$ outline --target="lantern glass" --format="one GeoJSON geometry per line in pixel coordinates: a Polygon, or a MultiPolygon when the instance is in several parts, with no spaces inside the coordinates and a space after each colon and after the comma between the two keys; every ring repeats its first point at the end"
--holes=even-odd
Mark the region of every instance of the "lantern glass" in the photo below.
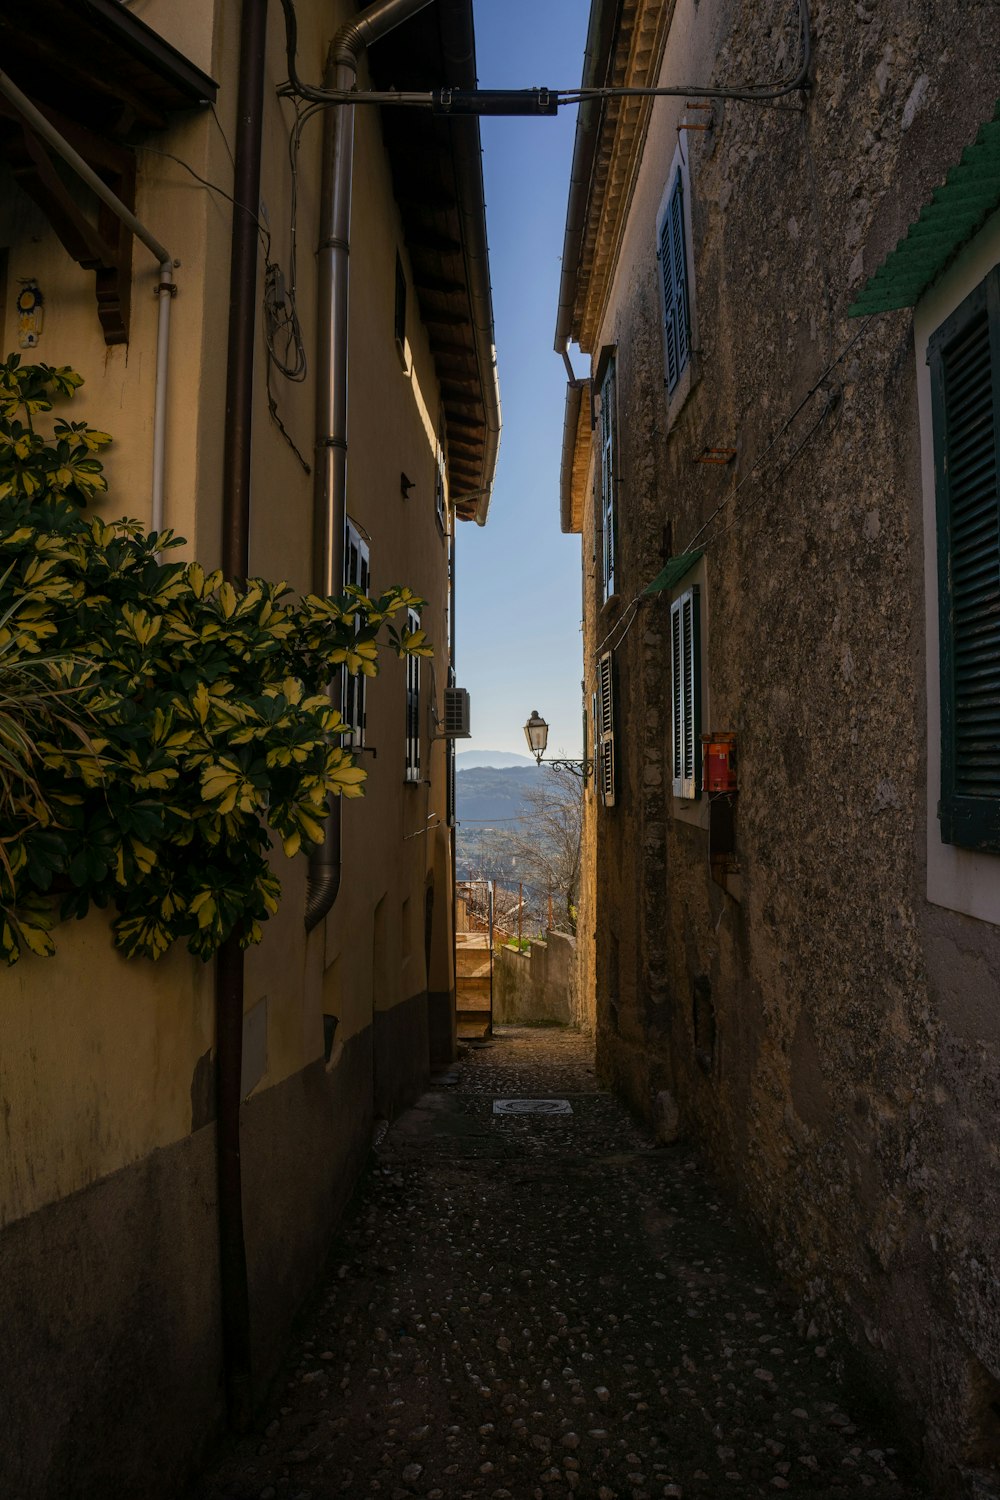
{"type": "Polygon", "coordinates": [[[529,748],[535,756],[537,761],[541,760],[547,745],[548,731],[548,723],[534,710],[524,727],[529,748]]]}

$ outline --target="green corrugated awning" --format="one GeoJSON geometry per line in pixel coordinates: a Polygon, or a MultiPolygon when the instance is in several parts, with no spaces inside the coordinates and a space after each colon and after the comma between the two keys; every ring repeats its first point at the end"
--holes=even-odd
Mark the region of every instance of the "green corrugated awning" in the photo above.
{"type": "Polygon", "coordinates": [[[1000,204],[1000,101],[992,120],[983,125],[974,143],[964,151],[960,163],[949,172],[944,184],[936,188],[905,236],[865,284],[848,311],[852,317],[912,306],[1000,204]]]}
{"type": "Polygon", "coordinates": [[[661,572],[643,591],[644,596],[672,589],[703,556],[703,549],[681,554],[670,559],[661,572]]]}

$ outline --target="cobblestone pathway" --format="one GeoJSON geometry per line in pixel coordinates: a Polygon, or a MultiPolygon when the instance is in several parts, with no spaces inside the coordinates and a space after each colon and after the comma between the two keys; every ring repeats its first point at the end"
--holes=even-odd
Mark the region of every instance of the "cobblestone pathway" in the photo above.
{"type": "Polygon", "coordinates": [[[392,1127],[335,1245],[324,1290],[295,1344],[256,1434],[227,1452],[196,1494],[203,1500],[316,1500],[329,1496],[386,1500],[585,1500],[864,1495],[883,1500],[925,1493],[842,1376],[839,1349],[799,1336],[796,1319],[709,1180],[685,1146],[660,1149],[595,1082],[589,1045],[573,1032],[507,1028],[491,1044],[465,1054],[455,1083],[441,1083],[392,1127]],[[495,1098],[566,1099],[572,1114],[496,1115],[495,1098]]]}

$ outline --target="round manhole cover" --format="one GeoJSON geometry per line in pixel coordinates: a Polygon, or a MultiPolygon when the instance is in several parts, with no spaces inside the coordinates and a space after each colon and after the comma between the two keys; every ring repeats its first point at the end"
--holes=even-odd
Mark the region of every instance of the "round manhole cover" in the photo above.
{"type": "Polygon", "coordinates": [[[506,1098],[504,1099],[494,1099],[492,1111],[496,1114],[521,1115],[530,1114],[555,1115],[565,1115],[573,1113],[571,1105],[567,1099],[526,1099],[506,1098]]]}

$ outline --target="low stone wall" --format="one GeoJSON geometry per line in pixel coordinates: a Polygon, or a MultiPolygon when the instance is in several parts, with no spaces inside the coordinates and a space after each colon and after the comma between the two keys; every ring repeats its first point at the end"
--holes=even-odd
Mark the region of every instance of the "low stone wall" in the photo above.
{"type": "Polygon", "coordinates": [[[508,947],[499,948],[494,966],[493,1017],[496,1024],[537,1023],[576,1024],[578,1020],[578,972],[575,937],[550,931],[544,940],[533,940],[527,954],[508,947]]]}

